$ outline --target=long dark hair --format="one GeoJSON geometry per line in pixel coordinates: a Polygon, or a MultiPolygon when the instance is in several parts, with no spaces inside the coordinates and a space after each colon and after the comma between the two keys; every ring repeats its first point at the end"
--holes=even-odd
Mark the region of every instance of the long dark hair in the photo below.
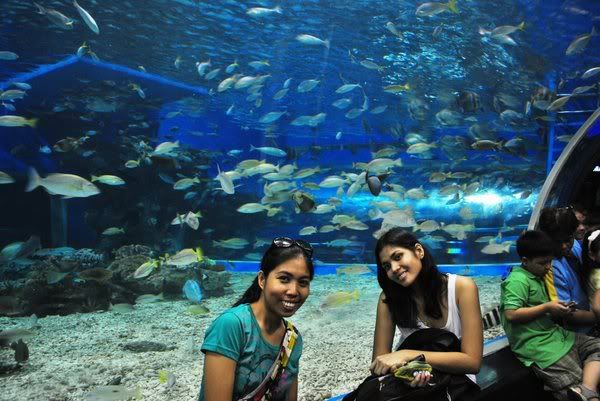
{"type": "MultiPolygon", "coordinates": [[[[264,273],[265,277],[278,266],[288,261],[302,256],[309,270],[310,280],[312,280],[314,276],[314,267],[312,259],[308,257],[304,250],[295,244],[289,247],[277,247],[276,245],[272,244],[263,255],[260,265],[260,270],[264,273]]],[[[261,295],[262,291],[258,283],[258,274],[252,283],[240,298],[233,305],[234,307],[242,304],[251,303],[258,301],[261,295]]]]}
{"type": "MultiPolygon", "coordinates": [[[[585,281],[581,284],[589,282],[590,275],[593,269],[600,269],[600,261],[595,261],[590,258],[590,254],[597,255],[600,250],[600,235],[597,235],[596,238],[589,242],[589,238],[596,230],[600,229],[600,227],[596,227],[596,229],[588,230],[584,235],[582,242],[582,268],[585,281]]],[[[587,284],[585,287],[586,293],[587,293],[588,288],[587,284]]],[[[590,296],[594,294],[587,294],[590,296]]]]}
{"type": "Polygon", "coordinates": [[[422,268],[417,278],[418,284],[425,294],[433,294],[424,298],[425,314],[435,319],[440,319],[443,315],[441,306],[444,302],[444,296],[447,292],[447,277],[439,271],[428,249],[419,242],[411,233],[397,227],[391,229],[381,236],[377,242],[375,252],[377,267],[377,278],[386,298],[385,302],[391,311],[394,322],[401,327],[417,327],[418,310],[415,298],[414,285],[406,288],[390,279],[382,265],[380,254],[385,246],[396,246],[408,249],[414,252],[417,244],[422,245],[425,254],[421,260],[422,268]]]}

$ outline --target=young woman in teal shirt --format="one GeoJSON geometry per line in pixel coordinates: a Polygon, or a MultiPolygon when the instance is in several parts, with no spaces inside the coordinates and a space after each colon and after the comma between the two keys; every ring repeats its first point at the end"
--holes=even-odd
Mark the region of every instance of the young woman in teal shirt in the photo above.
{"type": "MultiPolygon", "coordinates": [[[[312,261],[312,247],[306,242],[285,237],[277,237],[262,258],[259,271],[256,278],[240,299],[213,322],[205,334],[202,350],[205,354],[204,370],[199,401],[238,401],[254,391],[263,381],[279,356],[282,342],[289,329],[284,319],[293,315],[307,299],[310,291],[310,283],[314,275],[314,269],[312,261]]],[[[296,401],[298,389],[298,365],[302,349],[302,338],[297,331],[294,336],[295,344],[289,356],[286,368],[270,386],[271,401],[296,401]]],[[[263,399],[259,396],[250,399],[263,399]]]]}

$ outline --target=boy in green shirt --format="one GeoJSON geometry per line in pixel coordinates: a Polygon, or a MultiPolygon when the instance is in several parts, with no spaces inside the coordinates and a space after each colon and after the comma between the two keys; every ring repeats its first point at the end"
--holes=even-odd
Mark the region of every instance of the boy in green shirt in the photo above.
{"type": "Polygon", "coordinates": [[[597,391],[600,378],[600,340],[578,333],[567,331],[553,321],[552,318],[562,319],[574,310],[574,305],[559,301],[550,301],[544,283],[543,278],[551,268],[554,245],[548,235],[540,231],[526,231],[517,240],[517,252],[521,261],[521,266],[515,267],[501,285],[501,320],[512,350],[525,366],[531,366],[536,376],[544,382],[546,389],[550,390],[557,399],[562,400],[587,401],[587,400],[600,401],[597,391]]]}

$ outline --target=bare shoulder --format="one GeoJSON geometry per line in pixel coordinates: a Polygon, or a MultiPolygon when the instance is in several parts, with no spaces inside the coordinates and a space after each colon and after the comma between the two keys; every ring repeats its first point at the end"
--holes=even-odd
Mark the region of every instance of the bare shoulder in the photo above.
{"type": "Polygon", "coordinates": [[[478,299],[478,288],[474,280],[468,277],[460,276],[456,276],[456,297],[459,304],[460,304],[461,299],[469,301],[473,300],[478,299]]]}

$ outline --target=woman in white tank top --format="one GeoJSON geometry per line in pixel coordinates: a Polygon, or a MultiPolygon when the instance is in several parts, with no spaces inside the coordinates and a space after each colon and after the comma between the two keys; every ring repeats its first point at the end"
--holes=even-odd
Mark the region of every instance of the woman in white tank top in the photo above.
{"type": "MultiPolygon", "coordinates": [[[[382,292],[378,302],[372,363],[370,369],[373,374],[382,375],[393,371],[420,354],[424,354],[427,361],[432,367],[445,372],[457,374],[468,374],[473,381],[481,365],[483,346],[483,331],[477,287],[473,281],[466,277],[442,274],[437,268],[429,251],[411,234],[399,228],[393,228],[380,237],[376,245],[377,275],[382,292]],[[444,329],[454,333],[461,341],[461,352],[433,352],[405,349],[391,352],[396,326],[400,331],[403,339],[413,331],[428,327],[444,329]]],[[[421,372],[415,376],[410,386],[425,386],[431,377],[428,372],[421,372]]]]}

